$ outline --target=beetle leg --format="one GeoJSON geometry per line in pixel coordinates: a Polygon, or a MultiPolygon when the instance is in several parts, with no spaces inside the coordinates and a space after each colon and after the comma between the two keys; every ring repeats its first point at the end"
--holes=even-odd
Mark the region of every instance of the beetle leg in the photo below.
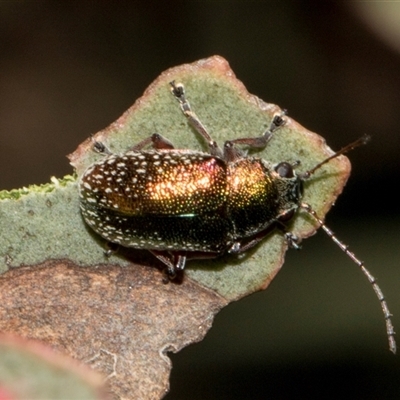
{"type": "MultiPolygon", "coordinates": [[[[128,151],[141,151],[145,147],[149,145],[156,149],[175,149],[174,145],[167,139],[161,135],[157,133],[153,133],[152,135],[141,141],[137,144],[131,147],[128,151]]],[[[111,151],[103,142],[97,141],[91,136],[93,143],[93,150],[98,153],[106,155],[110,155],[114,154],[111,151]]]]}
{"type": "Polygon", "coordinates": [[[163,251],[151,250],[149,251],[156,257],[164,264],[166,265],[164,272],[168,279],[166,282],[174,280],[179,272],[184,270],[186,262],[186,254],[178,253],[171,253],[163,251]]]}
{"type": "Polygon", "coordinates": [[[277,130],[285,124],[284,116],[286,115],[286,110],[284,110],[280,113],[275,115],[272,120],[268,129],[261,136],[252,138],[240,138],[232,140],[226,141],[224,144],[224,159],[227,161],[232,161],[242,156],[242,152],[234,147],[238,144],[242,145],[246,145],[252,148],[264,148],[277,130]]]}
{"type": "Polygon", "coordinates": [[[184,85],[181,83],[175,83],[175,81],[170,82],[171,87],[171,91],[174,96],[180,104],[181,109],[183,113],[186,117],[189,123],[206,141],[209,149],[209,153],[214,156],[221,157],[223,154],[217,143],[212,138],[203,124],[195,113],[192,109],[187,99],[186,100],[184,85]]]}
{"type": "Polygon", "coordinates": [[[280,221],[276,221],[276,223],[273,223],[265,229],[249,239],[248,241],[237,241],[233,243],[227,252],[230,254],[240,254],[254,247],[276,228],[280,229],[283,233],[288,246],[297,250],[301,249],[301,246],[297,243],[299,243],[299,239],[296,235],[291,232],[288,232],[285,227],[280,221]]]}
{"type": "Polygon", "coordinates": [[[255,246],[261,241],[263,240],[264,236],[264,234],[262,237],[258,237],[254,238],[248,242],[247,243],[243,243],[239,241],[233,243],[231,247],[228,249],[228,253],[231,254],[240,254],[247,251],[255,246]]]}
{"type": "Polygon", "coordinates": [[[153,148],[158,149],[174,149],[174,145],[167,139],[161,135],[157,133],[153,133],[153,134],[130,148],[130,151],[140,151],[145,147],[151,144],[153,148]]]}
{"type": "Polygon", "coordinates": [[[265,228],[265,229],[255,235],[251,237],[246,240],[238,241],[234,242],[227,251],[230,254],[239,254],[245,252],[250,249],[257,245],[260,242],[275,229],[276,225],[273,223],[269,225],[265,228]]]}

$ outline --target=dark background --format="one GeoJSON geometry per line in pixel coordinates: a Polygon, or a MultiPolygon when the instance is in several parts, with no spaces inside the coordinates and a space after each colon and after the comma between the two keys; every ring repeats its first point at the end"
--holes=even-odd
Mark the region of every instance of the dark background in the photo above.
{"type": "MultiPolygon", "coordinates": [[[[394,316],[393,321],[400,331],[399,266],[400,254],[398,198],[400,141],[399,137],[400,55],[360,18],[350,2],[284,0],[273,2],[232,1],[196,2],[167,0],[163,2],[16,1],[0,2],[0,190],[48,182],[51,175],[60,176],[73,172],[65,156],[92,133],[104,128],[122,114],[157,76],[167,68],[216,54],[224,56],[251,93],[289,110],[291,116],[303,125],[325,137],[332,148],[337,149],[365,133],[374,135],[371,144],[352,153],[353,174],[346,188],[326,221],[378,277],[394,316]]],[[[221,312],[208,336],[201,344],[193,345],[173,357],[170,399],[252,399],[331,398],[396,399],[400,397],[400,361],[387,350],[383,318],[371,288],[357,268],[331,241],[321,234],[304,242],[302,252],[290,251],[283,269],[268,289],[231,305],[221,312]]]]}

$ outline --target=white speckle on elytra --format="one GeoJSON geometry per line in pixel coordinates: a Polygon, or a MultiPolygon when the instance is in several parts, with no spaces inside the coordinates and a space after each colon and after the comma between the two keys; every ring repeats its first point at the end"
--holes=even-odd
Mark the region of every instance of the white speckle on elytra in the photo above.
{"type": "Polygon", "coordinates": [[[146,169],[137,169],[136,172],[140,174],[145,174],[146,173],[146,169]]]}
{"type": "Polygon", "coordinates": [[[92,188],[90,184],[86,182],[84,182],[83,185],[86,189],[91,190],[92,188]]]}
{"type": "Polygon", "coordinates": [[[118,162],[116,166],[119,167],[124,167],[127,165],[125,163],[121,162],[119,162],[119,164],[118,162]]]}
{"type": "Polygon", "coordinates": [[[93,211],[89,210],[87,210],[85,211],[87,215],[92,215],[90,216],[96,217],[97,215],[97,213],[93,211]]]}
{"type": "Polygon", "coordinates": [[[105,193],[111,193],[112,191],[112,189],[108,187],[105,189],[105,193]]]}

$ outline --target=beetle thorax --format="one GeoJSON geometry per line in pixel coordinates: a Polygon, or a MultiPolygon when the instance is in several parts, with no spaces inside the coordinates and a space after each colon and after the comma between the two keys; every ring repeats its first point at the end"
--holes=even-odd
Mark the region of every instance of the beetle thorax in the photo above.
{"type": "Polygon", "coordinates": [[[228,164],[227,171],[227,186],[228,190],[227,211],[229,218],[232,222],[235,229],[235,237],[247,237],[263,230],[278,220],[289,219],[297,208],[301,198],[302,188],[302,182],[291,169],[286,177],[287,170],[283,173],[282,168],[274,167],[263,159],[249,157],[240,159],[228,164]]]}

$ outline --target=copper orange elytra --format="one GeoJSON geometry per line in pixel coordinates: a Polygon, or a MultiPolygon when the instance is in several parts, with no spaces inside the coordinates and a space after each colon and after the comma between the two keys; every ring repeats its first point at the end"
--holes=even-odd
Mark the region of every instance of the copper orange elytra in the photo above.
{"type": "Polygon", "coordinates": [[[358,265],[371,284],[380,302],[385,319],[390,350],[395,354],[396,346],[390,312],[382,292],[374,278],[359,259],[340,241],[315,212],[310,205],[302,202],[303,182],[312,176],[315,171],[334,158],[368,141],[366,136],[350,144],[307,171],[299,174],[295,169],[296,165],[284,161],[274,165],[260,158],[248,156],[236,146],[242,144],[255,149],[265,147],[275,133],[285,122],[285,112],[275,115],[268,129],[259,137],[237,139],[226,141],[221,149],[208,132],[187,101],[183,84],[171,82],[171,90],[192,127],[203,137],[208,146],[208,153],[183,149],[175,149],[173,144],[159,134],[154,134],[140,142],[121,155],[113,154],[100,142],[94,142],[94,149],[106,155],[102,160],[91,165],[82,176],[80,182],[80,206],[85,222],[98,234],[109,242],[123,246],[148,250],[164,263],[166,276],[171,280],[184,270],[187,260],[197,258],[213,258],[227,253],[236,255],[245,252],[261,241],[274,229],[281,230],[290,248],[299,248],[299,238],[286,228],[287,222],[292,219],[298,209],[302,209],[314,218],[331,239],[358,265]]]}

